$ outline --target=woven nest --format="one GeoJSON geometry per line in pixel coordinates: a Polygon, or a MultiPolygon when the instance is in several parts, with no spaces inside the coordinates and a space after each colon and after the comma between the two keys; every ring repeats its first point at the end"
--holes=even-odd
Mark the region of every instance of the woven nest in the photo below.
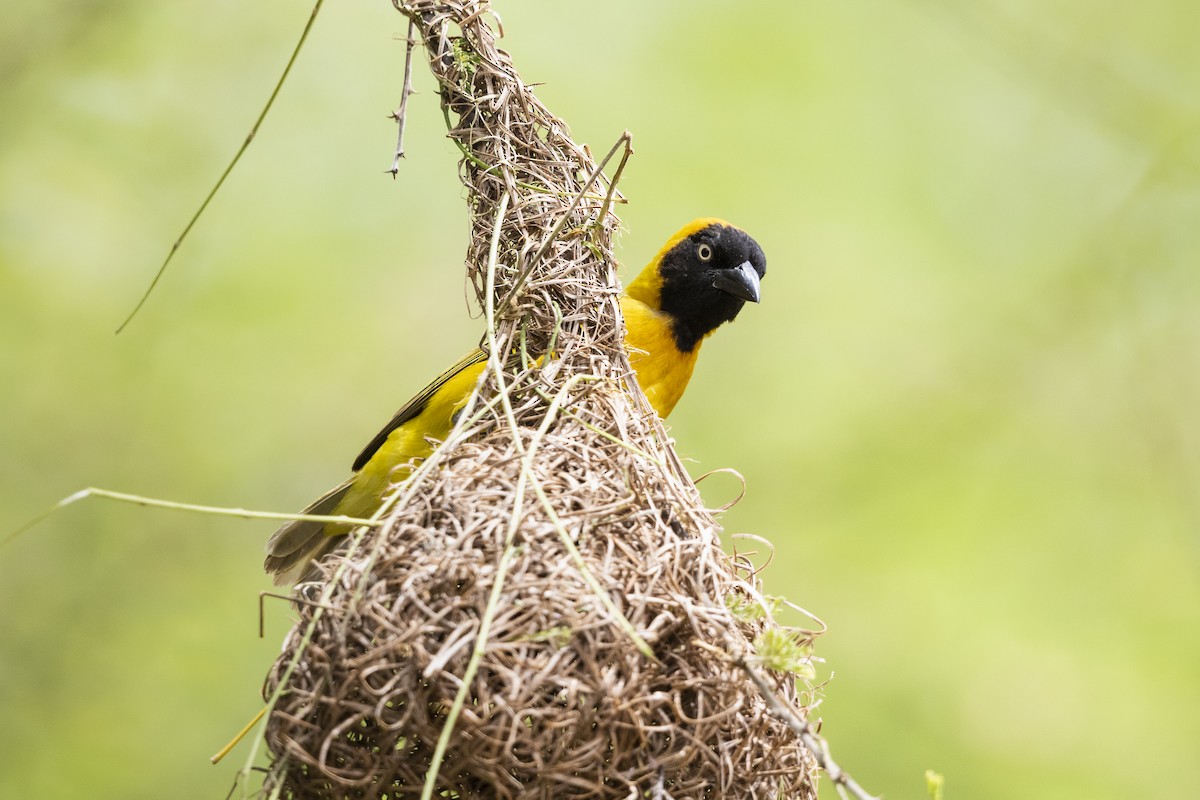
{"type": "Polygon", "coordinates": [[[490,362],[481,386],[450,437],[391,497],[380,527],[361,529],[321,565],[322,581],[300,587],[299,617],[265,685],[271,706],[266,737],[273,758],[264,790],[295,798],[525,797],[815,797],[815,761],[801,723],[812,697],[793,660],[772,661],[764,643],[781,641],[801,654],[809,634],[778,629],[746,558],[728,556],[720,547],[717,527],[676,457],[661,424],[637,389],[622,348],[611,236],[618,220],[608,211],[615,196],[593,160],[522,83],[496,42],[481,3],[402,3],[426,50],[462,161],[474,233],[466,267],[488,319],[490,362]]]}

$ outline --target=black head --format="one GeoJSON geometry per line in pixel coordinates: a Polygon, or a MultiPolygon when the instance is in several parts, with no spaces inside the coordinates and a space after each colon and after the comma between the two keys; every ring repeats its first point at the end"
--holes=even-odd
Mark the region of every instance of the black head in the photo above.
{"type": "Polygon", "coordinates": [[[758,303],[760,299],[760,282],[766,271],[766,259],[761,247],[744,231],[720,220],[707,219],[696,221],[679,231],[658,258],[658,275],[661,282],[659,309],[673,318],[673,336],[680,349],[689,353],[706,336],[722,324],[734,319],[747,301],[758,303]]]}

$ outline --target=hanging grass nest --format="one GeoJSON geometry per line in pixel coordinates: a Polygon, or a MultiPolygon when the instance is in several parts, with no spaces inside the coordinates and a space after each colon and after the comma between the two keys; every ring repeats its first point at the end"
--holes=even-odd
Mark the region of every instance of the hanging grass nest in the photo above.
{"type": "Polygon", "coordinates": [[[473,232],[466,268],[487,317],[489,362],[482,384],[449,438],[394,494],[378,528],[362,528],[321,564],[321,581],[302,588],[298,619],[266,683],[270,767],[264,791],[294,798],[494,797],[499,798],[814,798],[817,757],[804,717],[813,700],[804,676],[810,632],[778,627],[747,558],[725,554],[715,526],[662,427],[634,382],[623,350],[611,242],[615,191],[592,158],[530,92],[496,44],[485,4],[472,2],[398,2],[423,43],[462,162],[473,232]]]}

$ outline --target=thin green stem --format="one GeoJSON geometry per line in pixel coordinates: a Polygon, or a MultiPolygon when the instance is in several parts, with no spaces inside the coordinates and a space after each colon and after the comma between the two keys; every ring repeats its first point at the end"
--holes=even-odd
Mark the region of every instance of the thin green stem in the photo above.
{"type": "Polygon", "coordinates": [[[88,487],[64,498],[43,513],[11,533],[0,543],[2,547],[60,510],[78,501],[92,497],[97,497],[144,506],[221,516],[226,516],[250,519],[266,519],[286,521],[310,521],[351,525],[377,525],[373,520],[341,515],[318,515],[248,510],[249,509],[211,506],[164,500],[92,487],[88,487]]]}
{"type": "MultiPolygon", "coordinates": [[[[524,500],[526,477],[524,470],[516,483],[513,500],[513,508],[506,533],[505,544],[468,664],[439,735],[422,788],[421,800],[431,800],[436,787],[437,778],[455,726],[465,704],[484,654],[491,625],[495,617],[507,572],[515,554],[513,543],[520,518],[524,500]]],[[[509,196],[506,191],[501,197],[489,246],[486,274],[485,312],[489,350],[489,362],[497,384],[498,394],[513,433],[515,448],[524,457],[514,412],[508,397],[503,376],[503,368],[498,355],[498,346],[495,329],[494,286],[500,234],[509,203],[509,196]]]]}
{"type": "Polygon", "coordinates": [[[562,542],[580,573],[620,628],[627,634],[641,653],[657,663],[658,660],[649,644],[643,639],[629,620],[616,605],[592,573],[554,509],[552,504],[539,483],[534,480],[532,487],[548,517],[558,533],[562,542]]]}
{"type": "Polygon", "coordinates": [[[181,244],[204,212],[253,140],[276,99],[294,64],[315,22],[324,0],[316,0],[306,25],[288,61],[271,94],[243,143],[172,246],[144,293],[131,312],[114,332],[119,335],[138,313],[156,287],[181,244]]]}

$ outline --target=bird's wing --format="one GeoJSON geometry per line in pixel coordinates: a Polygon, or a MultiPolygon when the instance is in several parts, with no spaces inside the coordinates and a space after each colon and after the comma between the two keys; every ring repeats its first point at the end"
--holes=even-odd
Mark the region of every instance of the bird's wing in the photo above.
{"type": "MultiPolygon", "coordinates": [[[[264,564],[265,570],[275,576],[276,585],[285,585],[299,580],[314,559],[318,559],[332,548],[336,539],[326,534],[326,523],[312,520],[293,520],[280,527],[270,538],[266,547],[268,555],[264,564]]],[[[316,500],[301,513],[308,515],[334,515],[338,504],[354,483],[352,477],[316,500]]]]}
{"type": "Polygon", "coordinates": [[[481,349],[477,349],[466,356],[443,373],[419,393],[407,402],[366,446],[354,461],[352,468],[355,472],[361,470],[383,444],[394,430],[419,415],[436,392],[450,380],[467,368],[486,361],[488,355],[481,349]]]}

